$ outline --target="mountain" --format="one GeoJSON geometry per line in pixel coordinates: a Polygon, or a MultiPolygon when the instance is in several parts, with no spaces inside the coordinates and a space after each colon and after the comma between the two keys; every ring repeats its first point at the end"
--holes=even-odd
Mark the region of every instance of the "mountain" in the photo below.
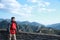
{"type": "Polygon", "coordinates": [[[0,22],[4,20],[5,19],[0,19],[0,22]]]}
{"type": "Polygon", "coordinates": [[[34,26],[39,26],[39,28],[42,24],[35,22],[30,23],[34,26]]]}
{"type": "MultiPolygon", "coordinates": [[[[60,36],[60,23],[50,25],[46,26],[42,24],[35,22],[23,21],[24,22],[16,21],[18,26],[19,26],[19,30],[23,31],[24,32],[38,33],[42,33],[55,34],[59,34],[60,36]],[[56,29],[58,30],[55,30],[56,29]]],[[[11,21],[10,19],[0,19],[0,29],[7,29],[8,28],[11,21]]]]}
{"type": "MultiPolygon", "coordinates": [[[[40,29],[38,28],[42,26],[43,25],[36,22],[23,21],[24,22],[16,21],[19,27],[19,29],[25,32],[36,32],[36,30],[40,29]]],[[[9,26],[9,24],[11,20],[9,19],[0,19],[0,29],[7,29],[9,26]]]]}
{"type": "Polygon", "coordinates": [[[4,20],[0,22],[0,29],[5,29],[9,26],[9,22],[5,20],[4,20]]]}
{"type": "Polygon", "coordinates": [[[60,30],[60,23],[56,23],[56,24],[49,25],[46,27],[50,27],[57,30],[60,30]]]}

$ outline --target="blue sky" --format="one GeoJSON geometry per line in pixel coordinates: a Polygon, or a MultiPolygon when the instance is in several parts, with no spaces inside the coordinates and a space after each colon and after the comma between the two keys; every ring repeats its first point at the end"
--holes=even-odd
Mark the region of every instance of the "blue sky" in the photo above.
{"type": "Polygon", "coordinates": [[[58,23],[60,23],[60,0],[0,0],[0,18],[9,19],[13,16],[16,17],[16,20],[21,21],[25,21],[36,22],[46,25],[58,23]]]}

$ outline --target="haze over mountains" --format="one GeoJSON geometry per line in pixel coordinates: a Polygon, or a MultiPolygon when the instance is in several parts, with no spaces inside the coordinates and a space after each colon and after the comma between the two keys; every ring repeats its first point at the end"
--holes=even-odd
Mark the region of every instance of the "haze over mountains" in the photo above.
{"type": "MultiPolygon", "coordinates": [[[[34,26],[38,26],[41,27],[41,25],[44,25],[45,26],[44,24],[40,24],[40,23],[35,22],[23,21],[24,22],[17,21],[17,23],[22,25],[23,24],[29,25],[30,27],[30,25],[34,26]]],[[[50,27],[55,29],[60,30],[60,23],[55,23],[57,24],[46,25],[47,28],[48,27],[50,27]]],[[[10,19],[0,19],[0,22],[4,20],[5,21],[9,23],[10,21],[10,19]]]]}
{"type": "Polygon", "coordinates": [[[60,30],[60,23],[56,23],[56,24],[49,25],[46,27],[50,27],[55,29],[60,30]]]}
{"type": "MultiPolygon", "coordinates": [[[[42,24],[35,22],[23,21],[24,22],[17,21],[18,27],[19,25],[19,30],[23,31],[24,32],[29,32],[40,33],[40,32],[44,33],[48,33],[51,34],[49,33],[54,34],[52,33],[56,34],[60,34],[60,23],[50,25],[46,25],[46,26],[43,24],[42,24]]],[[[7,29],[9,26],[11,20],[9,19],[0,19],[0,29],[7,29]]]]}

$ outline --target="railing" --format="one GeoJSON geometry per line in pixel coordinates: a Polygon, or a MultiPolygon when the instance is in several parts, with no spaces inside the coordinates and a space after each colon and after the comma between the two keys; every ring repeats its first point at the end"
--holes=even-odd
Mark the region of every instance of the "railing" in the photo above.
{"type": "MultiPolygon", "coordinates": [[[[33,33],[23,32],[17,32],[16,36],[17,38],[17,40],[60,40],[60,35],[50,34],[37,33],[33,33]]],[[[6,29],[0,29],[0,40],[8,40],[9,36],[7,35],[9,35],[6,29]]]]}

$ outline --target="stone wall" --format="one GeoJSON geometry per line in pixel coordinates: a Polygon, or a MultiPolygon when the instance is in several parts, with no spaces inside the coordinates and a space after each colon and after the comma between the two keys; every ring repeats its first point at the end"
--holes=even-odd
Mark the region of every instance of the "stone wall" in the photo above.
{"type": "MultiPolygon", "coordinates": [[[[53,35],[49,34],[37,33],[33,33],[21,32],[17,32],[16,36],[17,34],[16,38],[17,36],[17,40],[60,40],[60,35],[53,35]]],[[[8,33],[6,30],[0,30],[0,40],[8,40],[8,36],[9,38],[8,33]]]]}

